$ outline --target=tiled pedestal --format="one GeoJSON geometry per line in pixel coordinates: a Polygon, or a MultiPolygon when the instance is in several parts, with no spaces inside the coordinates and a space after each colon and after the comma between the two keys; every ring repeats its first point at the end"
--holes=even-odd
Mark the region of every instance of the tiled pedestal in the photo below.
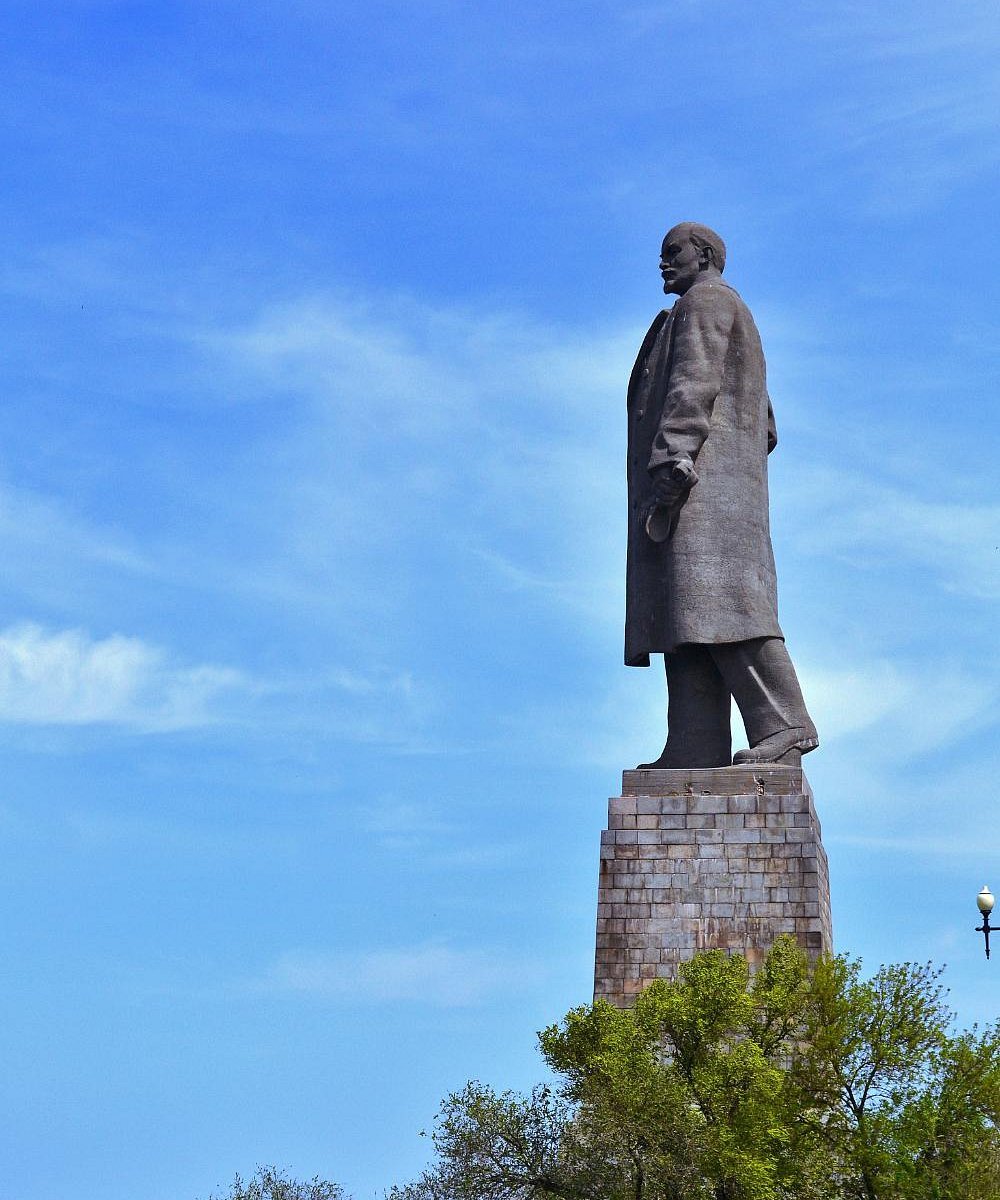
{"type": "Polygon", "coordinates": [[[760,961],[780,933],[792,934],[812,958],[833,949],[827,860],[810,788],[800,767],[745,766],[702,770],[624,771],[621,796],[610,799],[608,828],[602,835],[594,994],[624,1007],[654,977],[674,977],[678,964],[702,949],[720,948],[744,954],[752,963],[760,961]]]}

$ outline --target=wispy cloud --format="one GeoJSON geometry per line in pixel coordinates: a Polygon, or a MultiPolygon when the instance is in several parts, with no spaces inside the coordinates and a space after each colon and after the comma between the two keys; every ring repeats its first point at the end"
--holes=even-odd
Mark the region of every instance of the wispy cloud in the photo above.
{"type": "Polygon", "coordinates": [[[298,995],[324,1001],[357,1004],[413,1002],[439,1007],[462,1007],[478,1004],[499,993],[520,990],[535,983],[541,974],[537,966],[520,958],[515,961],[506,953],[491,953],[481,950],[460,950],[438,944],[420,944],[415,946],[348,954],[333,954],[303,950],[290,951],[277,958],[259,979],[249,984],[250,990],[298,995]]]}
{"type": "Polygon", "coordinates": [[[405,672],[327,668],[306,674],[263,678],[223,664],[185,664],[165,648],[122,633],[97,639],[81,629],[54,630],[27,621],[0,630],[0,722],[52,726],[109,726],[152,735],[206,727],[257,727],[275,735],[324,736],[352,743],[389,745],[405,751],[419,752],[426,742],[423,731],[436,708],[432,695],[405,672]]]}
{"type": "Polygon", "coordinates": [[[1000,687],[990,675],[942,658],[932,662],[925,658],[916,664],[878,659],[842,663],[836,666],[822,665],[807,659],[799,664],[802,685],[824,745],[835,751],[845,738],[855,739],[854,755],[864,746],[879,763],[905,763],[933,754],[995,724],[1000,687]]]}
{"type": "Polygon", "coordinates": [[[410,856],[419,855],[420,862],[430,869],[447,868],[481,870],[509,867],[510,862],[516,859],[520,849],[513,840],[483,839],[466,820],[443,815],[439,806],[424,799],[411,800],[383,799],[363,802],[356,811],[356,818],[361,831],[376,843],[379,849],[393,854],[410,856]]]}
{"type": "Polygon", "coordinates": [[[261,486],[275,498],[267,516],[281,529],[279,574],[309,584],[349,567],[356,596],[372,572],[371,602],[389,634],[403,626],[385,614],[396,598],[384,585],[388,563],[401,547],[432,545],[434,556],[449,555],[450,586],[469,574],[472,555],[505,587],[549,590],[553,604],[570,601],[581,614],[603,590],[572,587],[568,582],[616,553],[621,468],[616,444],[620,430],[623,388],[641,330],[573,330],[544,326],[516,314],[431,306],[402,295],[364,302],[328,293],[269,309],[243,327],[201,332],[198,343],[238,384],[235,391],[296,397],[297,416],[270,454],[282,476],[261,486]]]}
{"type": "Polygon", "coordinates": [[[785,493],[780,498],[783,522],[794,528],[797,548],[808,555],[834,555],[886,565],[894,561],[920,564],[943,589],[990,601],[1000,597],[1000,505],[991,500],[959,502],[946,497],[927,499],[927,487],[907,489],[872,472],[865,474],[813,464],[789,475],[785,493]]]}
{"type": "Polygon", "coordinates": [[[209,724],[219,719],[218,703],[235,692],[247,693],[255,686],[241,671],[214,665],[184,666],[172,661],[166,651],[137,638],[118,634],[96,639],[81,630],[50,631],[30,622],[0,630],[0,721],[57,725],[117,725],[143,732],[165,732],[209,724]]]}
{"type": "Polygon", "coordinates": [[[975,0],[966,0],[948,8],[922,3],[909,5],[906,21],[887,20],[884,11],[870,6],[855,6],[850,22],[829,20],[828,39],[855,68],[849,83],[826,108],[827,130],[871,178],[873,205],[895,218],[940,199],[967,180],[993,168],[1000,157],[1000,141],[994,116],[1000,97],[1000,70],[996,67],[1000,36],[993,7],[975,0]]]}
{"type": "Polygon", "coordinates": [[[152,570],[148,559],[119,533],[83,518],[55,497],[0,480],[0,549],[3,555],[7,584],[44,603],[64,600],[67,592],[84,577],[92,577],[99,573],[147,574],[152,570]]]}

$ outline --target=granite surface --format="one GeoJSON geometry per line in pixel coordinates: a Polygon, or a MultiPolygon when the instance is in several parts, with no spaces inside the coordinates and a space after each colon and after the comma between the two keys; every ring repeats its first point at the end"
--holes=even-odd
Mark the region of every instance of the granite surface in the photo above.
{"type": "Polygon", "coordinates": [[[791,934],[812,958],[832,950],[832,927],[827,860],[810,787],[800,767],[770,765],[709,769],[624,771],[621,796],[610,798],[608,828],[602,832],[594,995],[624,1006],[653,978],[675,976],[678,965],[700,950],[718,948],[746,955],[753,965],[761,961],[779,934],[791,934]]]}

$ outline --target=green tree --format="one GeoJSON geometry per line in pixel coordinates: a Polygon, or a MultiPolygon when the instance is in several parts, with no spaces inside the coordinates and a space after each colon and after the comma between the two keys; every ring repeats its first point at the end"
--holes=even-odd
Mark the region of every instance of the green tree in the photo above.
{"type": "Polygon", "coordinates": [[[810,993],[807,963],[792,941],[779,941],[753,980],[746,960],[717,951],[700,954],[684,966],[677,981],[655,981],[640,994],[632,1010],[620,1010],[604,1002],[572,1011],[560,1026],[549,1027],[539,1037],[548,1064],[565,1079],[564,1092],[597,1130],[611,1130],[633,1150],[633,1197],[708,1196],[723,1200],[766,1200],[784,1194],[809,1195],[801,1144],[810,1131],[795,1129],[785,1071],[810,993]]]}
{"type": "Polygon", "coordinates": [[[814,971],[800,1045],[789,1070],[800,1113],[842,1164],[846,1196],[870,1200],[895,1197],[917,1200],[989,1200],[1000,1195],[995,1183],[1000,1113],[1000,1027],[952,1035],[953,1014],[945,1003],[939,972],[928,965],[905,964],[882,967],[870,980],[861,978],[859,964],[841,958],[824,959],[814,971]]]}
{"type": "Polygon", "coordinates": [[[540,1084],[526,1098],[507,1092],[499,1094],[479,1083],[473,1082],[444,1101],[432,1135],[439,1162],[414,1184],[391,1191],[392,1200],[505,1200],[516,1197],[557,1197],[611,1200],[620,1194],[616,1180],[619,1163],[613,1148],[606,1140],[598,1149],[588,1143],[587,1132],[569,1100],[540,1084]]]}
{"type": "Polygon", "coordinates": [[[948,1200],[952,1197],[1000,1197],[1000,1147],[995,1133],[1000,1120],[1000,1037],[996,1028],[981,1034],[977,1029],[945,1041],[933,1054],[924,1091],[908,1100],[891,1127],[893,1183],[901,1200],[948,1200]]]}
{"type": "Polygon", "coordinates": [[[445,1100],[432,1136],[438,1160],[415,1184],[392,1191],[390,1200],[813,1200],[1000,1200],[1000,1029],[954,1035],[937,971],[913,964],[885,967],[866,980],[858,964],[842,957],[823,960],[813,971],[791,939],[780,939],[753,977],[745,960],[716,951],[698,955],[682,968],[677,981],[654,981],[626,1011],[602,1001],[575,1009],[539,1035],[541,1050],[557,1082],[525,1096],[496,1092],[478,1082],[445,1100]]]}
{"type": "Polygon", "coordinates": [[[300,1181],[289,1178],[285,1172],[272,1166],[259,1166],[251,1179],[244,1181],[238,1173],[226,1194],[214,1194],[208,1200],[347,1200],[343,1191],[338,1185],[315,1177],[310,1181],[300,1181]]]}

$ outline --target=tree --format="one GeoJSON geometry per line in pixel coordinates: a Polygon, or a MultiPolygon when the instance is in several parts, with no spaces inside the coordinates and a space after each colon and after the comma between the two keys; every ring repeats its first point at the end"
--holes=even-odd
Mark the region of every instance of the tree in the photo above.
{"type": "Polygon", "coordinates": [[[677,981],[657,980],[643,991],[631,1010],[620,1010],[603,1002],[571,1012],[560,1026],[552,1026],[540,1035],[542,1052],[551,1067],[565,1077],[564,1091],[599,1129],[612,1130],[631,1145],[634,1167],[632,1197],[707,1196],[723,1200],[766,1200],[781,1195],[808,1196],[809,1186],[804,1161],[802,1141],[815,1140],[806,1129],[796,1130],[784,1065],[793,1050],[792,1035],[800,1028],[810,993],[806,961],[791,940],[780,940],[752,981],[746,959],[717,951],[701,954],[685,965],[677,981]]]}
{"type": "Polygon", "coordinates": [[[229,1190],[224,1196],[220,1194],[211,1196],[208,1200],[347,1200],[343,1191],[338,1185],[315,1178],[308,1182],[291,1179],[281,1170],[272,1166],[259,1166],[251,1179],[245,1182],[238,1173],[229,1190]]]}
{"type": "Polygon", "coordinates": [[[893,1197],[927,1200],[979,1200],[1000,1196],[995,1177],[1000,1115],[1000,1025],[952,1036],[953,1015],[945,1003],[939,972],[926,965],[905,964],[882,967],[871,979],[861,979],[859,964],[841,957],[820,961],[813,976],[800,1046],[789,1069],[801,1113],[844,1166],[847,1196],[871,1200],[893,1197]]]}
{"type": "Polygon", "coordinates": [[[540,1048],[557,1081],[522,1097],[474,1083],[445,1100],[432,1135],[438,1161],[414,1184],[391,1192],[393,1200],[820,1200],[1000,1200],[1000,1027],[954,1035],[937,971],[912,964],[884,967],[868,980],[847,957],[824,959],[812,971],[793,941],[781,938],[753,977],[745,960],[716,951],[700,954],[682,967],[678,980],[653,982],[626,1011],[602,1001],[573,1010],[539,1035],[540,1048]]]}
{"type": "Polygon", "coordinates": [[[447,1098],[439,1111],[433,1138],[440,1162],[411,1186],[392,1189],[391,1200],[500,1200],[524,1196],[580,1197],[586,1200],[610,1200],[618,1195],[614,1177],[618,1163],[606,1144],[598,1154],[588,1145],[585,1124],[576,1118],[571,1101],[540,1084],[526,1098],[507,1092],[499,1094],[477,1082],[471,1082],[462,1091],[447,1098]]]}

